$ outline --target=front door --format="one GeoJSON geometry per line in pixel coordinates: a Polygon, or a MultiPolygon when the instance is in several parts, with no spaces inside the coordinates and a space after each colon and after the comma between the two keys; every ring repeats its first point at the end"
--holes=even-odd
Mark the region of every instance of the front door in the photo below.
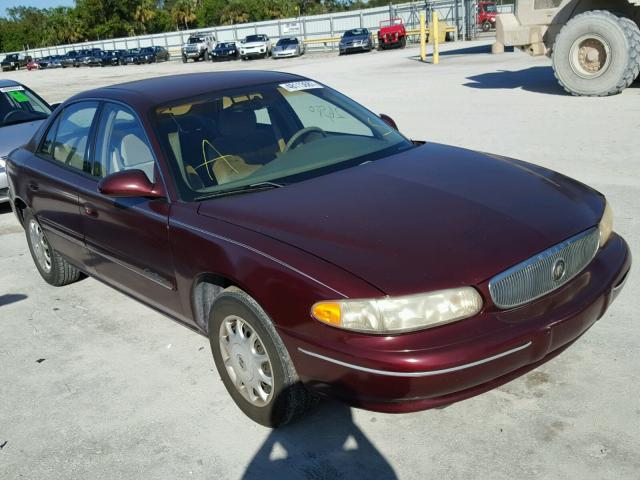
{"type": "MultiPolygon", "coordinates": [[[[82,192],[79,199],[84,228],[86,245],[92,255],[93,273],[105,281],[151,305],[180,318],[181,308],[176,289],[175,275],[168,233],[168,219],[171,205],[164,199],[126,198],[113,198],[100,194],[96,188],[91,192],[82,192]]],[[[98,180],[110,174],[127,169],[138,169],[143,171],[152,183],[161,181],[152,151],[142,126],[131,110],[119,104],[105,103],[100,116],[96,137],[92,173],[98,180]]]]}

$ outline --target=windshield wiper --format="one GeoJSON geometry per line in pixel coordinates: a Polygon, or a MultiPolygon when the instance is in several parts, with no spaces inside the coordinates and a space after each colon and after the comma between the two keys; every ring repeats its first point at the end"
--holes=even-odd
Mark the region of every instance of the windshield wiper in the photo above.
{"type": "Polygon", "coordinates": [[[197,201],[230,195],[259,191],[267,190],[275,188],[280,188],[286,185],[273,182],[266,181],[252,184],[229,189],[211,193],[199,196],[194,199],[197,201]]]}

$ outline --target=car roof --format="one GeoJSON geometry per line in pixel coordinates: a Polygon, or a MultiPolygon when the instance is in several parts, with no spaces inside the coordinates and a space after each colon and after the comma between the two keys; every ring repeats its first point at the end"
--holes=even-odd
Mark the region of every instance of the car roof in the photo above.
{"type": "Polygon", "coordinates": [[[20,83],[13,80],[5,79],[0,79],[0,88],[4,87],[13,86],[21,86],[21,84],[20,83]]]}
{"type": "Polygon", "coordinates": [[[84,98],[103,98],[123,101],[135,107],[145,109],[190,97],[196,96],[237,87],[258,85],[266,83],[295,81],[306,78],[297,75],[282,72],[264,71],[225,71],[162,76],[113,85],[83,92],[73,97],[73,101],[84,98]]]}

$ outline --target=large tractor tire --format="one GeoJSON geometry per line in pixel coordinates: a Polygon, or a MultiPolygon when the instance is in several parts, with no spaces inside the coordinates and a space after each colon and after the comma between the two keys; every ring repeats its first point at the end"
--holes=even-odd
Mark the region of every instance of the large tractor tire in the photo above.
{"type": "Polygon", "coordinates": [[[564,26],[558,35],[553,48],[552,57],[554,72],[559,83],[570,94],[578,96],[605,96],[618,94],[631,85],[637,76],[639,68],[640,44],[631,23],[637,31],[637,25],[627,19],[622,19],[607,11],[594,10],[577,15],[564,26]]]}
{"type": "Polygon", "coordinates": [[[634,21],[630,19],[625,17],[621,17],[620,20],[628,34],[632,39],[632,47],[631,54],[635,59],[636,66],[634,73],[634,77],[636,80],[640,78],[640,26],[634,21]]]}

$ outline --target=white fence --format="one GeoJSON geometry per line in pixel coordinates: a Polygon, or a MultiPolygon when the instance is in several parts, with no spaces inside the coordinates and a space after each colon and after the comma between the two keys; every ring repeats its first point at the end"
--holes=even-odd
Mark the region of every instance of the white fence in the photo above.
{"type": "MultiPolygon", "coordinates": [[[[352,28],[368,28],[377,31],[381,21],[388,20],[390,16],[402,18],[408,28],[418,28],[420,11],[438,11],[441,19],[453,26],[457,26],[455,37],[473,36],[472,29],[464,29],[465,25],[475,25],[473,19],[475,15],[475,1],[459,0],[434,0],[423,2],[416,2],[345,12],[233,25],[220,26],[123,38],[110,39],[31,49],[26,50],[27,55],[37,58],[50,55],[62,55],[71,50],[98,48],[106,50],[138,48],[149,46],[162,46],[176,53],[191,34],[197,31],[213,32],[218,41],[238,41],[251,34],[266,34],[275,41],[284,36],[297,36],[307,40],[335,37],[352,28]],[[466,12],[472,12],[469,17],[466,12]]],[[[333,41],[309,45],[313,49],[334,49],[333,41]]],[[[503,12],[512,11],[512,6],[508,5],[500,7],[503,12]]]]}

